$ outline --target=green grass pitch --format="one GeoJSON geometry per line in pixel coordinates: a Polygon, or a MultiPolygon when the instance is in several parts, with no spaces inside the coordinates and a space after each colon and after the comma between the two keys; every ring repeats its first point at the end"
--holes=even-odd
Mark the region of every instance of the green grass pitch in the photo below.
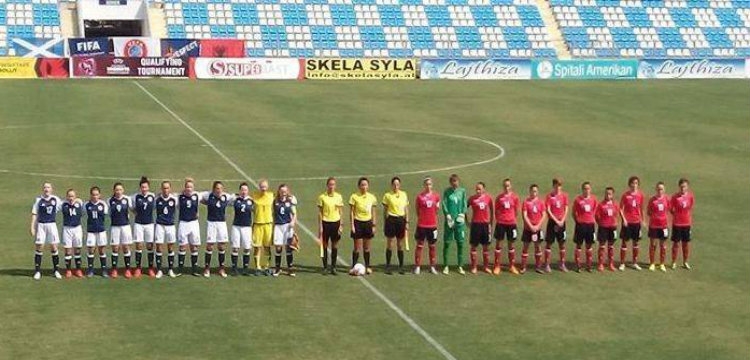
{"type": "MultiPolygon", "coordinates": [[[[746,81],[531,82],[202,82],[145,80],[139,82],[253,178],[271,178],[271,187],[287,181],[300,199],[301,222],[315,228],[315,196],[324,189],[324,180],[304,179],[339,175],[339,189],[346,198],[355,188],[355,174],[374,174],[371,187],[380,198],[392,174],[403,174],[404,187],[412,198],[419,189],[423,171],[479,162],[498,156],[498,149],[480,141],[440,136],[447,133],[479,138],[498,144],[506,151],[502,158],[485,164],[457,169],[467,187],[484,180],[494,196],[503,177],[512,177],[518,193],[535,181],[546,192],[554,175],[566,179],[565,190],[574,196],[581,181],[590,180],[598,198],[608,184],[622,192],[628,175],[639,174],[649,197],[655,181],[666,181],[671,194],[680,176],[690,177],[696,196],[693,271],[643,272],[501,276],[388,276],[377,273],[367,279],[457,359],[746,359],[750,354],[750,243],[748,239],[750,212],[750,88],[746,81]]],[[[229,190],[237,188],[242,176],[131,81],[5,81],[0,84],[0,300],[0,359],[62,358],[97,359],[126,356],[165,359],[239,358],[274,359],[442,359],[442,355],[358,280],[344,275],[335,278],[314,273],[320,264],[314,242],[306,235],[297,262],[310,270],[297,277],[143,279],[135,281],[101,279],[57,281],[46,274],[39,283],[31,280],[33,243],[28,234],[29,209],[44,180],[53,182],[59,196],[70,186],[82,192],[97,183],[107,196],[114,178],[126,179],[126,192],[135,193],[138,176],[177,179],[193,175],[203,191],[213,179],[226,179],[229,190]]],[[[374,239],[374,263],[383,263],[383,236],[374,239]]],[[[450,170],[432,170],[440,189],[446,185],[450,170]]],[[[352,242],[344,237],[339,255],[348,261],[352,242]]],[[[50,256],[45,252],[45,268],[50,268],[50,256]]],[[[642,245],[641,260],[649,253],[642,245]]]]}

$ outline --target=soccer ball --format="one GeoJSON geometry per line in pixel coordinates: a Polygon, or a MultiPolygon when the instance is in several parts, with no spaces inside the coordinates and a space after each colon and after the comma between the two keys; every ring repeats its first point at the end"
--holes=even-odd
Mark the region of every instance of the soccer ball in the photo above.
{"type": "Polygon", "coordinates": [[[351,274],[354,276],[361,276],[365,275],[366,269],[364,265],[360,263],[356,263],[352,269],[351,274]]]}

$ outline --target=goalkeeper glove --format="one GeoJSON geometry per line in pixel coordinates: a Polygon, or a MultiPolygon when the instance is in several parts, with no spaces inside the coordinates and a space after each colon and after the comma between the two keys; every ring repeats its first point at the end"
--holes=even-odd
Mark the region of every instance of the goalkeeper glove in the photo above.
{"type": "Polygon", "coordinates": [[[448,228],[453,228],[454,224],[454,221],[449,213],[448,215],[447,213],[446,217],[446,221],[448,228]]]}
{"type": "Polygon", "coordinates": [[[458,214],[456,221],[456,223],[461,224],[463,224],[465,221],[465,214],[461,213],[463,214],[458,214]]]}

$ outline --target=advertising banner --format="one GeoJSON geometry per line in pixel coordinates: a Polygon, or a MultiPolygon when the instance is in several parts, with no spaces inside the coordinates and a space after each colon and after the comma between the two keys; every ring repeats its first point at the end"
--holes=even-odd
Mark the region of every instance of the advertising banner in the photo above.
{"type": "Polygon", "coordinates": [[[161,56],[161,44],[159,39],[147,37],[112,37],[112,43],[115,57],[136,58],[156,57],[161,56]]]}
{"type": "Polygon", "coordinates": [[[128,58],[105,56],[100,57],[90,57],[86,58],[82,57],[72,59],[72,76],[75,77],[178,77],[187,77],[188,73],[188,60],[179,58],[160,58],[156,57],[142,58],[128,58]]]}
{"type": "Polygon", "coordinates": [[[37,78],[35,67],[37,59],[33,58],[5,57],[0,57],[0,78],[6,78],[10,79],[14,78],[18,79],[27,78],[37,78]]]}
{"type": "Polygon", "coordinates": [[[101,37],[97,38],[68,38],[68,52],[71,57],[86,56],[107,55],[110,53],[109,38],[105,37],[101,37]]]}
{"type": "Polygon", "coordinates": [[[416,79],[416,59],[361,58],[313,58],[305,60],[305,79],[343,80],[350,79],[361,80],[384,79],[398,80],[399,79],[416,79]]]}
{"type": "Polygon", "coordinates": [[[195,58],[190,60],[190,77],[201,79],[255,79],[260,80],[283,79],[304,79],[304,65],[303,60],[299,59],[285,58],[195,58]]]}
{"type": "Polygon", "coordinates": [[[200,54],[200,40],[190,39],[161,39],[161,56],[167,58],[175,58],[198,57],[200,54]]]}
{"type": "Polygon", "coordinates": [[[69,78],[69,58],[38,58],[36,62],[35,68],[36,74],[39,78],[69,78]]]}
{"type": "Polygon", "coordinates": [[[609,60],[582,59],[578,60],[532,60],[532,79],[564,79],[569,80],[604,79],[635,79],[637,75],[638,64],[638,60],[632,59],[609,60]]]}
{"type": "Polygon", "coordinates": [[[21,57],[38,58],[60,58],[65,56],[65,43],[63,38],[52,39],[32,38],[14,38],[12,41],[13,48],[15,52],[15,56],[21,57]]]}
{"type": "Polygon", "coordinates": [[[638,79],[698,79],[721,78],[742,78],[746,77],[746,63],[745,59],[644,59],[640,61],[638,72],[638,79]]]}
{"type": "Polygon", "coordinates": [[[477,80],[527,80],[531,78],[531,60],[525,60],[478,59],[422,59],[420,66],[420,79],[427,79],[477,80]]]}
{"type": "Polygon", "coordinates": [[[243,40],[229,39],[205,39],[200,41],[200,45],[199,56],[202,57],[227,58],[241,58],[246,56],[245,48],[245,44],[243,40]]]}

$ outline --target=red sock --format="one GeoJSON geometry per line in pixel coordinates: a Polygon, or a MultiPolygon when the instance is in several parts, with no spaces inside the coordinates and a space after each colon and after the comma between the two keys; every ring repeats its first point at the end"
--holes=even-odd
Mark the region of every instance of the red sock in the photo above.
{"type": "Polygon", "coordinates": [[[606,248],[603,244],[602,246],[599,247],[598,258],[598,264],[602,265],[604,264],[606,248]]]}
{"type": "Polygon", "coordinates": [[[673,242],[672,251],[672,262],[675,263],[677,262],[679,248],[680,246],[679,242],[673,242]]]}
{"type": "Polygon", "coordinates": [[[660,244],[660,255],[659,253],[660,260],[660,264],[664,264],[665,262],[667,250],[667,246],[665,242],[664,242],[660,244]]]}
{"type": "Polygon", "coordinates": [[[634,243],[632,249],[632,262],[634,265],[638,263],[639,251],[639,247],[638,243],[634,243]]]}
{"type": "Polygon", "coordinates": [[[543,254],[541,247],[542,246],[535,246],[535,266],[538,267],[541,265],[542,258],[543,254]]]}
{"type": "MultiPolygon", "coordinates": [[[[613,265],[614,263],[614,245],[608,245],[608,260],[610,265],[613,265]]],[[[621,247],[621,258],[624,258],[623,252],[621,247]]]]}
{"type": "Polygon", "coordinates": [[[649,264],[654,264],[655,259],[656,245],[657,244],[651,244],[649,248],[649,264]]]}
{"type": "Polygon", "coordinates": [[[686,241],[684,242],[682,242],[683,258],[683,262],[687,263],[689,258],[690,252],[690,243],[686,241]]]}
{"type": "Polygon", "coordinates": [[[591,247],[587,247],[586,250],[586,263],[587,267],[591,267],[593,262],[593,250],[591,247]]]}
{"type": "Polygon", "coordinates": [[[523,251],[522,249],[522,257],[521,264],[522,268],[526,268],[528,260],[528,252],[525,248],[523,251]]]}
{"type": "Polygon", "coordinates": [[[424,242],[421,241],[417,243],[417,245],[415,253],[415,266],[419,267],[420,265],[421,267],[422,258],[422,254],[424,246],[424,242]]]}
{"type": "Polygon", "coordinates": [[[489,249],[488,245],[483,245],[482,253],[483,259],[483,267],[485,268],[489,267],[489,249]]]}
{"type": "Polygon", "coordinates": [[[508,252],[508,256],[509,266],[514,266],[515,264],[515,249],[513,248],[509,248],[508,252]]]}
{"type": "Polygon", "coordinates": [[[627,252],[627,245],[623,240],[623,243],[620,250],[620,263],[625,263],[625,260],[627,252]]]}
{"type": "Polygon", "coordinates": [[[550,247],[546,247],[544,250],[544,264],[549,265],[551,256],[551,251],[552,251],[550,247]]]}
{"type": "Polygon", "coordinates": [[[580,257],[582,249],[580,247],[576,247],[574,251],[574,261],[577,267],[580,267],[581,263],[580,262],[580,257]]]}
{"type": "Polygon", "coordinates": [[[498,247],[495,248],[494,255],[494,266],[497,267],[501,266],[501,260],[502,248],[498,246],[498,247]]]}
{"type": "Polygon", "coordinates": [[[429,247],[429,258],[430,266],[435,266],[436,264],[436,245],[434,244],[429,244],[428,249],[429,247]]]}
{"type": "Polygon", "coordinates": [[[564,264],[566,260],[566,248],[563,246],[561,246],[559,250],[559,256],[561,265],[562,264],[564,264]]]}
{"type": "Polygon", "coordinates": [[[470,251],[470,265],[472,269],[476,267],[477,265],[477,252],[476,247],[472,247],[470,251]]]}

